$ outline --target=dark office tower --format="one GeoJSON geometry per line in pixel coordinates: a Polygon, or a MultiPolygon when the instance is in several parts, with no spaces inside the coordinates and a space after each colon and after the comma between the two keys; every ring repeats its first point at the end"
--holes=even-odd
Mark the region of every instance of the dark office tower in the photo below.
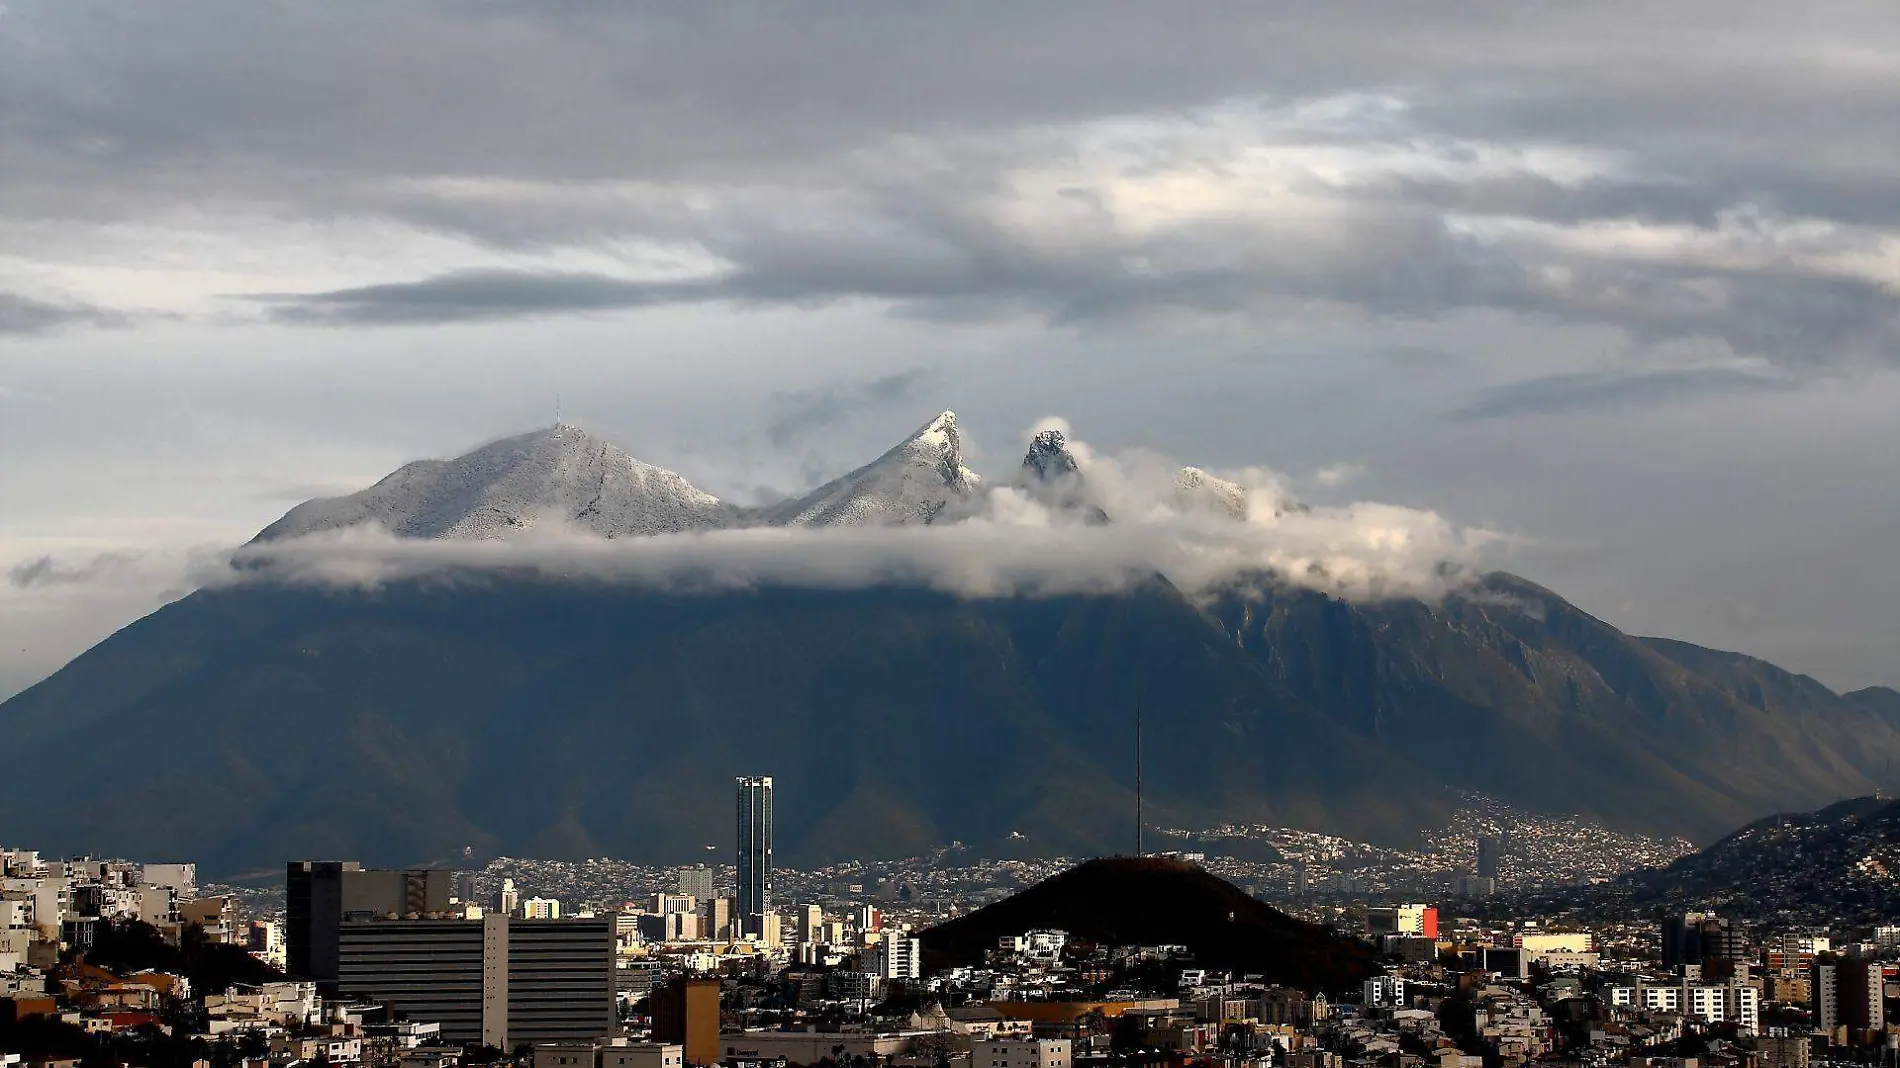
{"type": "Polygon", "coordinates": [[[287,864],[285,934],[286,966],[291,977],[316,981],[323,993],[333,992],[338,974],[340,926],[346,919],[425,917],[447,909],[449,872],[439,869],[364,869],[356,862],[297,861],[287,864]]]}
{"type": "Polygon", "coordinates": [[[288,863],[286,883],[285,954],[287,972],[291,977],[333,984],[337,975],[338,961],[338,928],[342,919],[343,873],[359,871],[361,866],[355,862],[304,862],[288,863]]]}
{"type": "Polygon", "coordinates": [[[764,918],[771,908],[771,882],[773,847],[773,781],[771,777],[739,777],[737,781],[737,913],[744,935],[761,935],[764,930],[764,918]]]}
{"type": "Polygon", "coordinates": [[[1684,965],[1705,965],[1714,961],[1734,961],[1751,959],[1752,953],[1743,928],[1711,913],[1688,912],[1665,917],[1662,928],[1662,944],[1664,967],[1674,970],[1684,965]]]}
{"type": "Polygon", "coordinates": [[[1482,878],[1497,879],[1500,844],[1498,839],[1490,836],[1481,836],[1477,842],[1477,875],[1482,878]]]}
{"type": "Polygon", "coordinates": [[[1670,914],[1664,918],[1661,933],[1663,965],[1668,970],[1675,971],[1686,965],[1699,965],[1702,961],[1701,925],[1703,917],[1700,913],[1670,914]]]}

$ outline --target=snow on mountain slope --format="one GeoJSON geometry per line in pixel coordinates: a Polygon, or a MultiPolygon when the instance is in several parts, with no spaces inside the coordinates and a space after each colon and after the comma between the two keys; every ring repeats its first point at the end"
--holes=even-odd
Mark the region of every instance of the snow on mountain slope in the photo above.
{"type": "MultiPolygon", "coordinates": [[[[1261,491],[1251,491],[1241,485],[1192,466],[1183,468],[1175,475],[1173,495],[1174,506],[1184,511],[1203,511],[1243,521],[1248,519],[1252,508],[1264,507],[1265,499],[1261,491]]],[[[1271,514],[1276,518],[1292,513],[1312,512],[1311,506],[1288,495],[1283,491],[1275,491],[1271,498],[1271,514]]]]}
{"type": "Polygon", "coordinates": [[[978,497],[981,480],[962,464],[961,443],[953,412],[947,410],[877,460],[824,485],[804,497],[769,507],[759,513],[768,524],[816,527],[895,525],[933,522],[978,497]]]}
{"type": "Polygon", "coordinates": [[[1079,462],[1068,446],[1062,431],[1050,428],[1035,435],[1021,465],[1015,483],[1015,487],[1043,505],[1056,511],[1081,515],[1086,523],[1096,524],[1108,522],[1107,513],[1094,502],[1079,462]]]}
{"type": "Polygon", "coordinates": [[[1176,505],[1185,511],[1203,510],[1226,515],[1237,520],[1247,519],[1247,494],[1245,489],[1236,483],[1220,478],[1196,467],[1184,467],[1176,474],[1174,498],[1176,505]]]}
{"type": "Polygon", "coordinates": [[[262,542],[376,522],[400,537],[478,540],[504,538],[553,519],[605,537],[643,536],[722,527],[736,524],[741,513],[672,472],[638,461],[619,448],[570,425],[557,426],[497,441],[455,459],[411,462],[368,489],[348,496],[313,500],[298,506],[256,536],[262,542]]]}

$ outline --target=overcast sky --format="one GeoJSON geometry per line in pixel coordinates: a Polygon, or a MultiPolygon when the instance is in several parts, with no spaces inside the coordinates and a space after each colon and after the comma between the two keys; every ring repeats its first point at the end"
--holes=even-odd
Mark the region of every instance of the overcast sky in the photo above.
{"type": "Polygon", "coordinates": [[[16,691],[181,589],[193,558],[242,541],[300,499],[362,487],[400,464],[566,418],[742,503],[797,491],[869,458],[944,407],[957,409],[979,472],[1013,468],[1027,425],[1058,414],[1099,450],[1150,449],[1207,467],[1272,466],[1315,502],[1392,501],[1518,536],[1514,568],[1621,627],[1757,654],[1841,688],[1900,683],[1900,15],[1893,1],[1451,2],[630,5],[605,0],[0,0],[0,571],[0,696],[16,691]]]}

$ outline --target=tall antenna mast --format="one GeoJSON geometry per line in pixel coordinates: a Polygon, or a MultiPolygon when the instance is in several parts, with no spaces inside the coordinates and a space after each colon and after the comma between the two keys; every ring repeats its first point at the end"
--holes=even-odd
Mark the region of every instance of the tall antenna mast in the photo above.
{"type": "Polygon", "coordinates": [[[1142,714],[1140,697],[1137,693],[1134,707],[1135,715],[1135,762],[1136,828],[1137,857],[1145,855],[1143,800],[1142,725],[1142,714]]]}

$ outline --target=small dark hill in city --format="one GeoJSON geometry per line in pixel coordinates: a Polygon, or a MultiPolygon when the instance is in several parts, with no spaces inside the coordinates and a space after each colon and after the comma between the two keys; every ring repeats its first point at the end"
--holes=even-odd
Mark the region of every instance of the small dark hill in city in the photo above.
{"type": "Polygon", "coordinates": [[[1333,991],[1355,987],[1376,970],[1375,952],[1326,928],[1290,917],[1194,864],[1166,858],[1116,857],[1088,861],[1011,897],[922,933],[926,963],[936,968],[979,963],[1000,938],[1049,929],[1066,931],[1072,939],[1107,945],[1185,945],[1200,966],[1264,975],[1270,980],[1307,989],[1333,991]]]}
{"type": "Polygon", "coordinates": [[[1742,918],[1810,916],[1871,922],[1900,916],[1900,802],[1878,796],[1847,799],[1814,812],[1782,814],[1762,819],[1665,868],[1636,872],[1621,880],[1635,902],[1673,908],[1707,907],[1742,918]]]}

